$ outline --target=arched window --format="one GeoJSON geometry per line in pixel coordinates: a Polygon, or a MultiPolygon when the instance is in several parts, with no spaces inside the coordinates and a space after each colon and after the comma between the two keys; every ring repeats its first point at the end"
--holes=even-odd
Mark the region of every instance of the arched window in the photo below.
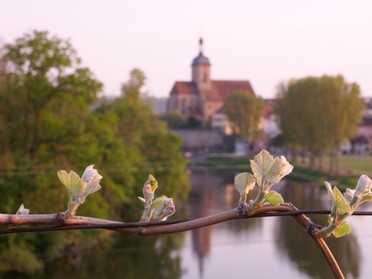
{"type": "Polygon", "coordinates": [[[205,72],[203,76],[203,82],[206,83],[208,82],[208,74],[205,72]]]}

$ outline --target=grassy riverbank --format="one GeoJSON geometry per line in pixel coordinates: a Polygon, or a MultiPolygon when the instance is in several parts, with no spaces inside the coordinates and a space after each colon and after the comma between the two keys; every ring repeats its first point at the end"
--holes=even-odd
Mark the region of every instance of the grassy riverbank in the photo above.
{"type": "MultiPolygon", "coordinates": [[[[326,169],[328,165],[328,159],[324,158],[323,164],[325,170],[313,170],[308,168],[306,163],[294,163],[295,169],[287,178],[289,180],[304,182],[310,182],[322,184],[325,181],[329,181],[334,185],[344,188],[348,187],[352,188],[355,186],[358,179],[361,174],[366,174],[372,177],[372,156],[341,156],[339,159],[340,173],[336,175],[328,173],[326,169]]],[[[212,171],[227,172],[236,171],[236,172],[249,170],[250,166],[249,160],[253,158],[246,156],[222,155],[213,155],[200,160],[195,159],[190,161],[190,167],[204,167],[209,169],[212,171]]],[[[290,159],[288,160],[293,164],[290,159]]]]}

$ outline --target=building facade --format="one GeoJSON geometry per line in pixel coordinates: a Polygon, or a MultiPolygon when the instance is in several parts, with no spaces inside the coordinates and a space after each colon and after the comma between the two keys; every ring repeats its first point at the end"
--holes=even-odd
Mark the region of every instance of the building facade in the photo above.
{"type": "Polygon", "coordinates": [[[176,81],[173,86],[168,100],[167,109],[167,113],[177,113],[186,117],[192,117],[200,121],[203,126],[207,126],[211,121],[214,114],[223,108],[225,101],[229,94],[239,91],[247,92],[247,94],[255,95],[253,88],[248,80],[211,80],[211,64],[208,58],[203,53],[203,41],[201,37],[199,42],[200,48],[198,56],[193,59],[191,66],[191,81],[176,81]]]}

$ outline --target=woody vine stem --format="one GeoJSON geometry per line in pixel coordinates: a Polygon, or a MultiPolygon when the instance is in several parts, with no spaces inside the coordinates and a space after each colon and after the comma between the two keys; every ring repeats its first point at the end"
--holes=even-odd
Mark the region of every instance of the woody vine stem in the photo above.
{"type": "Polygon", "coordinates": [[[252,173],[244,172],[237,175],[234,180],[235,186],[240,195],[239,203],[236,208],[212,215],[191,220],[166,221],[168,217],[174,214],[176,209],[173,199],[163,195],[155,199],[155,191],[158,187],[158,181],[150,174],[143,187],[143,197],[138,197],[144,205],[144,210],[139,222],[135,223],[127,223],[75,215],[79,206],[85,202],[87,196],[97,191],[101,188],[100,182],[102,177],[92,165],[88,166],[81,177],[73,171],[67,172],[62,170],[57,173],[60,180],[67,190],[69,195],[68,209],[64,212],[53,214],[30,214],[28,209],[21,205],[16,214],[0,214],[0,224],[11,225],[10,228],[0,230],[0,234],[78,229],[86,229],[101,228],[145,236],[180,232],[199,228],[235,219],[280,215],[279,213],[287,213],[293,217],[301,227],[305,229],[312,238],[324,256],[336,279],[341,279],[345,277],[324,239],[328,237],[341,237],[351,232],[351,228],[346,222],[347,217],[353,214],[357,214],[356,209],[360,204],[372,200],[372,180],[367,176],[362,174],[354,190],[348,189],[343,195],[337,187],[332,187],[327,181],[325,184],[331,199],[332,204],[327,225],[323,226],[316,224],[292,204],[284,201],[282,195],[270,189],[293,170],[293,166],[282,156],[274,158],[269,152],[263,150],[250,161],[252,173]],[[258,195],[252,200],[247,201],[248,194],[254,187],[258,187],[258,195]],[[28,228],[17,227],[21,225],[36,225],[28,228]]]}

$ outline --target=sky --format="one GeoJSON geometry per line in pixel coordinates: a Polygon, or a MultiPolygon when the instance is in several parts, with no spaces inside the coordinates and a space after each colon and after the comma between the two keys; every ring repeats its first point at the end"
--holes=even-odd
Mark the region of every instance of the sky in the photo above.
{"type": "Polygon", "coordinates": [[[296,0],[233,0],[229,1],[209,0],[189,0],[185,1],[163,0],[154,1],[140,0],[130,1],[123,0],[0,0],[0,43],[13,43],[15,39],[34,30],[44,30],[63,39],[69,39],[83,61],[83,65],[89,67],[100,81],[104,83],[104,95],[118,95],[122,84],[128,80],[130,71],[135,67],[143,70],[147,78],[146,90],[150,96],[167,97],[175,81],[191,81],[191,61],[198,54],[199,48],[198,42],[201,35],[204,40],[204,54],[211,60],[211,79],[240,80],[249,80],[257,95],[266,98],[275,97],[277,84],[293,79],[314,76],[342,74],[348,82],[358,82],[363,97],[372,96],[372,1],[368,0],[314,0],[310,1],[296,0]]]}

